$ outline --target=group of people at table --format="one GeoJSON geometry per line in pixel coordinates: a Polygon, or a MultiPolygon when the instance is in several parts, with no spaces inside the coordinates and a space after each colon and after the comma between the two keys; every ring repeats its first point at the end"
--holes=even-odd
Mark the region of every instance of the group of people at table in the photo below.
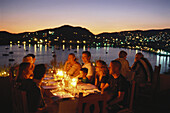
{"type": "MultiPolygon", "coordinates": [[[[100,91],[101,89],[101,94],[106,94],[107,106],[108,111],[118,110],[121,104],[121,106],[126,106],[127,104],[127,97],[128,87],[129,87],[132,80],[135,80],[137,85],[148,83],[152,81],[152,77],[153,71],[152,67],[150,63],[144,56],[142,53],[138,53],[135,55],[135,59],[133,64],[130,68],[127,58],[127,52],[123,50],[119,52],[119,58],[116,59],[111,61],[108,67],[105,61],[101,60],[97,60],[94,68],[93,64],[92,64],[90,60],[91,58],[91,53],[88,51],[83,51],[82,54],[82,60],[84,64],[82,65],[78,62],[76,58],[74,53],[70,53],[68,56],[68,60],[65,63],[64,68],[63,70],[70,76],[79,78],[80,81],[85,83],[89,83],[95,85],[100,91]]],[[[16,83],[16,87],[21,90],[27,91],[28,107],[29,111],[32,112],[36,112],[37,110],[41,110],[47,107],[44,101],[42,91],[41,84],[43,79],[44,79],[46,71],[46,66],[45,64],[41,64],[35,65],[35,55],[31,54],[29,54],[23,58],[23,62],[19,65],[18,73],[15,79],[16,83]]]]}

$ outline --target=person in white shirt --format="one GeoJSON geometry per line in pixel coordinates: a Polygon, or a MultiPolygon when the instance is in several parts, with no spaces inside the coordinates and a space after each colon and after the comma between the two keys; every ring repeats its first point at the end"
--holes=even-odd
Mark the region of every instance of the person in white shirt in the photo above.
{"type": "Polygon", "coordinates": [[[121,63],[121,67],[120,72],[126,79],[130,81],[131,79],[131,71],[128,60],[126,59],[127,57],[127,52],[122,50],[122,51],[119,52],[119,58],[115,59],[117,60],[121,63]]]}
{"type": "Polygon", "coordinates": [[[91,53],[88,51],[83,51],[82,54],[82,61],[84,62],[84,66],[83,64],[82,68],[87,68],[88,70],[88,72],[86,76],[90,81],[92,83],[94,83],[95,74],[93,73],[95,73],[95,69],[91,62],[90,61],[91,57],[91,53]]]}

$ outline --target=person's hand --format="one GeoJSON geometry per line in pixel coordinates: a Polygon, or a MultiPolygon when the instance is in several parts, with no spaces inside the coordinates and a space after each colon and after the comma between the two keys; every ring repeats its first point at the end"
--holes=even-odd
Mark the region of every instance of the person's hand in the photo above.
{"type": "Polygon", "coordinates": [[[104,89],[102,87],[101,92],[101,94],[104,94],[104,89]]]}
{"type": "Polygon", "coordinates": [[[70,62],[68,60],[64,63],[66,64],[69,64],[70,62]]]}

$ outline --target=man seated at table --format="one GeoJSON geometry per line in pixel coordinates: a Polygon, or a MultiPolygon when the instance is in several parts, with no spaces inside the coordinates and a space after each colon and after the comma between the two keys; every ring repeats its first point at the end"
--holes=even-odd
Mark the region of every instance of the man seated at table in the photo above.
{"type": "Polygon", "coordinates": [[[90,61],[91,57],[91,53],[88,51],[83,51],[82,54],[82,61],[84,62],[84,66],[83,64],[82,68],[87,68],[88,70],[88,72],[86,76],[90,81],[93,85],[95,80],[95,76],[94,72],[95,74],[95,69],[91,62],[90,61]]]}
{"type": "Polygon", "coordinates": [[[65,70],[68,75],[76,77],[78,74],[79,76],[80,68],[81,70],[81,66],[76,60],[76,58],[74,53],[70,53],[68,56],[68,60],[66,62],[64,66],[64,72],[65,70]]]}
{"type": "Polygon", "coordinates": [[[80,68],[80,73],[79,78],[80,76],[79,80],[80,78],[81,82],[85,83],[89,83],[90,82],[86,76],[87,76],[88,70],[87,68],[82,68],[81,70],[80,68]]]}
{"type": "Polygon", "coordinates": [[[27,54],[28,57],[32,57],[33,61],[34,65],[36,60],[36,59],[34,54],[27,54]]]}
{"type": "Polygon", "coordinates": [[[120,74],[121,64],[119,61],[115,60],[111,61],[111,62],[109,66],[109,78],[106,84],[102,89],[102,93],[103,91],[108,94],[107,98],[108,104],[108,109],[112,111],[115,110],[115,111],[120,109],[120,105],[125,106],[127,101],[126,101],[128,86],[129,85],[126,79],[120,74]]]}
{"type": "Polygon", "coordinates": [[[26,91],[28,104],[28,108],[29,112],[35,112],[39,110],[43,110],[41,109],[45,108],[45,104],[42,93],[41,86],[42,81],[45,76],[46,68],[44,64],[38,64],[40,65],[36,65],[34,71],[34,75],[33,79],[26,79],[21,81],[21,85],[17,87],[20,87],[18,88],[24,91],[26,91]]]}

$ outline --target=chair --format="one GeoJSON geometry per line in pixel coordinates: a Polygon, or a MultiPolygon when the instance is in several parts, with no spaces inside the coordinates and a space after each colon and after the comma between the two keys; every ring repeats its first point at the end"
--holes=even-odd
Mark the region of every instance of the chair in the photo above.
{"type": "MultiPolygon", "coordinates": [[[[12,93],[12,101],[13,113],[32,113],[34,112],[29,112],[28,108],[27,93],[28,92],[20,90],[14,85],[11,87],[12,93]]],[[[42,113],[46,112],[46,109],[39,109],[35,112],[33,113],[42,113]]],[[[15,84],[14,82],[13,80],[13,84],[15,84]]]]}
{"type": "Polygon", "coordinates": [[[152,83],[151,84],[147,84],[143,87],[141,88],[137,95],[139,97],[144,97],[151,101],[155,99],[156,96],[160,89],[160,72],[161,66],[159,63],[159,66],[155,66],[154,73],[153,71],[152,83]]]}
{"type": "Polygon", "coordinates": [[[105,113],[107,112],[105,108],[106,108],[106,98],[104,94],[91,94],[84,97],[83,98],[83,94],[81,93],[79,94],[78,109],[78,113],[91,113],[93,111],[93,112],[94,113],[105,113]],[[92,107],[93,105],[93,110],[91,108],[92,108],[91,105],[92,107]]]}
{"type": "Polygon", "coordinates": [[[12,102],[13,106],[13,113],[30,113],[28,112],[27,99],[26,92],[24,91],[22,91],[14,87],[12,87],[12,100],[13,104],[12,102]]]}
{"type": "Polygon", "coordinates": [[[127,99],[128,107],[126,108],[124,108],[117,112],[120,113],[132,113],[133,111],[133,104],[134,100],[135,86],[135,82],[133,79],[131,86],[128,91],[128,101],[127,99]]]}
{"type": "Polygon", "coordinates": [[[18,69],[19,71],[19,66],[14,66],[16,67],[11,67],[9,70],[9,78],[11,83],[13,81],[13,79],[14,81],[17,74],[18,69]]]}

